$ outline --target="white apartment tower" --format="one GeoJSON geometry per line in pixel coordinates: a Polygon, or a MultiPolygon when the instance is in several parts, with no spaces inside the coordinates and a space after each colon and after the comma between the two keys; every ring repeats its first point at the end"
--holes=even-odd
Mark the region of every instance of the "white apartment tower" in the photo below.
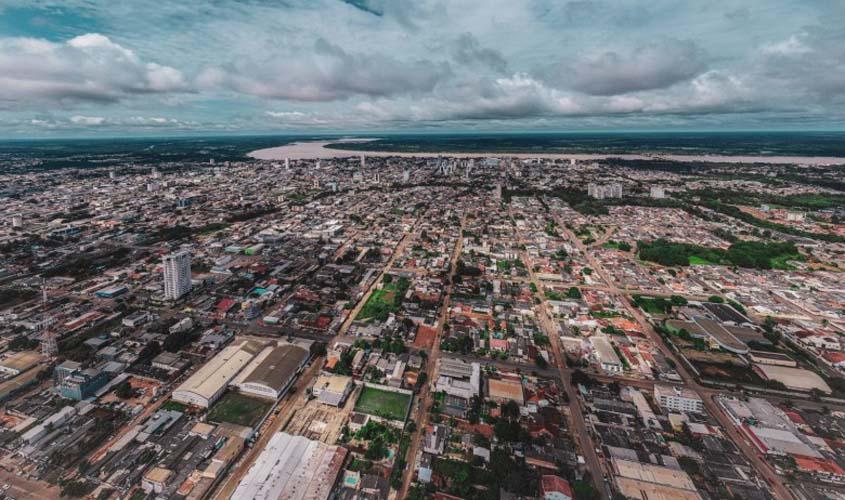
{"type": "Polygon", "coordinates": [[[190,252],[184,250],[169,254],[163,257],[165,299],[170,300],[176,300],[183,296],[191,290],[191,257],[190,252]]]}

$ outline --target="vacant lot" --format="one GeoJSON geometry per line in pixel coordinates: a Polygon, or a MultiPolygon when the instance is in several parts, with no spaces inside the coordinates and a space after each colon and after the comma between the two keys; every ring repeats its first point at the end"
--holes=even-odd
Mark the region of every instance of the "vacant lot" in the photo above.
{"type": "Polygon", "coordinates": [[[272,403],[233,392],[229,392],[210,409],[207,419],[211,422],[226,422],[249,427],[254,427],[272,405],[272,403]]]}
{"type": "Polygon", "coordinates": [[[358,400],[355,407],[355,411],[400,421],[404,420],[410,400],[410,395],[385,391],[371,387],[364,387],[358,400]]]}
{"type": "Polygon", "coordinates": [[[380,321],[385,321],[388,317],[390,313],[394,313],[398,310],[404,295],[410,285],[410,281],[406,278],[402,277],[395,278],[390,275],[385,276],[382,288],[374,290],[360,311],[356,319],[360,320],[373,319],[380,321]]]}

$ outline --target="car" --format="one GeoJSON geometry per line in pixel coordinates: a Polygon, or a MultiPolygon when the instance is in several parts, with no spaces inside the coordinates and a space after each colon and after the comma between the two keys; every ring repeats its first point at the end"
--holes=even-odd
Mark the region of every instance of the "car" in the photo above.
{"type": "Polygon", "coordinates": [[[6,483],[2,485],[2,489],[5,490],[7,490],[12,486],[8,483],[6,483]]]}

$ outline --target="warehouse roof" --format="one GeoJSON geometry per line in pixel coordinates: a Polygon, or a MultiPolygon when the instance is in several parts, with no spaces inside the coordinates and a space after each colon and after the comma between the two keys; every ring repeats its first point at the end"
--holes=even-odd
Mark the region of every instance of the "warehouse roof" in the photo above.
{"type": "Polygon", "coordinates": [[[35,351],[22,351],[17,353],[9,355],[0,361],[0,365],[6,369],[21,373],[36,365],[43,359],[42,355],[35,351]]]}
{"type": "Polygon", "coordinates": [[[246,375],[242,383],[262,384],[280,392],[310,354],[308,350],[296,345],[286,344],[278,347],[268,347],[260,355],[261,360],[253,366],[248,367],[245,371],[246,375]]]}
{"type": "Polygon", "coordinates": [[[228,346],[210,360],[182,384],[175,392],[190,392],[210,400],[219,390],[227,385],[260,351],[264,347],[261,343],[254,341],[242,341],[242,342],[228,346]]]}

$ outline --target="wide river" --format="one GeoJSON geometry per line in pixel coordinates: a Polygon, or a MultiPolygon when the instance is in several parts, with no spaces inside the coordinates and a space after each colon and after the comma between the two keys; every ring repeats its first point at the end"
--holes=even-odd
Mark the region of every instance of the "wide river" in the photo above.
{"type": "Polygon", "coordinates": [[[562,153],[489,153],[475,152],[471,153],[453,152],[407,152],[365,151],[334,149],[326,146],[344,141],[309,141],[293,143],[278,147],[262,149],[250,152],[247,156],[261,160],[292,160],[342,158],[363,156],[380,157],[437,157],[441,156],[466,158],[471,157],[552,158],[583,160],[598,160],[610,158],[633,159],[661,159],[686,162],[695,161],[735,163],[800,164],[813,165],[845,165],[845,158],[829,157],[773,156],[692,155],[664,154],[584,154],[562,153]]]}

